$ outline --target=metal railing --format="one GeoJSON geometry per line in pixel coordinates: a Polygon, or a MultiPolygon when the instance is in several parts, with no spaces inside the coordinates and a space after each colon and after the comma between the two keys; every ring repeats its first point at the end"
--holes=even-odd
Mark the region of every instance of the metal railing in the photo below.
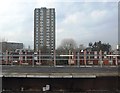
{"type": "Polygon", "coordinates": [[[62,61],[64,66],[64,64],[67,65],[74,65],[79,67],[81,65],[94,65],[95,61],[97,66],[98,65],[103,66],[103,62],[104,60],[108,60],[108,64],[111,65],[113,65],[114,62],[114,65],[118,65],[119,61],[119,55],[110,55],[102,54],[104,55],[98,54],[82,54],[78,53],[74,55],[49,55],[29,54],[1,54],[0,56],[1,64],[8,65],[8,64],[13,65],[15,64],[20,65],[29,65],[31,64],[32,66],[37,65],[41,65],[46,63],[46,65],[50,65],[53,66],[60,65],[57,63],[61,63],[62,65],[62,61]]]}

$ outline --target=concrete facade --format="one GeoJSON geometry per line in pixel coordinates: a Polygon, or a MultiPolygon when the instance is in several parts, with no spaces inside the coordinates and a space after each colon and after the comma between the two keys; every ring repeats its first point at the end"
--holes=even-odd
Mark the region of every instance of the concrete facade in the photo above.
{"type": "Polygon", "coordinates": [[[9,51],[15,51],[17,49],[23,49],[23,43],[19,43],[11,42],[0,42],[0,47],[1,45],[0,51],[2,52],[6,52],[6,50],[9,51]]]}
{"type": "Polygon", "coordinates": [[[53,8],[47,8],[44,7],[40,8],[36,8],[34,11],[34,50],[35,52],[40,51],[46,54],[46,53],[49,54],[53,54],[55,49],[55,9],[53,8]]]}

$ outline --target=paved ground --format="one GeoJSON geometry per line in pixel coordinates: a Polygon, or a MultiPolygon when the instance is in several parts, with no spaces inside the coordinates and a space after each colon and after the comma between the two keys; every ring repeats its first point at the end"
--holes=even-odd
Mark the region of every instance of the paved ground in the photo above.
{"type": "Polygon", "coordinates": [[[108,67],[99,67],[101,66],[97,67],[88,67],[90,66],[86,67],[59,67],[61,66],[57,67],[49,67],[35,66],[36,67],[28,66],[15,66],[5,65],[3,66],[2,67],[2,73],[5,74],[10,74],[8,75],[15,73],[20,74],[18,75],[22,74],[26,74],[29,75],[27,74],[35,75],[35,74],[39,75],[47,73],[47,74],[51,74],[51,73],[55,75],[56,73],[56,75],[67,74],[71,74],[69,73],[76,75],[74,74],[79,75],[91,75],[102,76],[100,75],[105,76],[118,76],[119,74],[119,67],[113,67],[115,66],[110,67],[106,66],[108,67]]]}

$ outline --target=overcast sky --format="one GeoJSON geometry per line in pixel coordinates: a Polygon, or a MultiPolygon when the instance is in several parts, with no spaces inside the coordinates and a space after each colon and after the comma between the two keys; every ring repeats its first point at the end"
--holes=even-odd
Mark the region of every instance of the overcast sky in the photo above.
{"type": "Polygon", "coordinates": [[[78,45],[83,44],[87,46],[89,42],[93,42],[101,40],[101,41],[105,43],[110,43],[115,48],[118,41],[118,5],[117,0],[98,0],[98,2],[93,2],[96,0],[68,0],[64,1],[60,0],[53,0],[48,2],[48,0],[0,0],[0,38],[9,41],[20,42],[24,43],[26,48],[29,44],[33,49],[33,44],[34,38],[33,40],[34,30],[34,14],[34,9],[37,8],[45,7],[50,8],[55,8],[56,12],[56,46],[59,46],[62,40],[68,38],[72,38],[76,41],[78,45]],[[110,2],[110,1],[114,1],[115,2],[110,2]]]}

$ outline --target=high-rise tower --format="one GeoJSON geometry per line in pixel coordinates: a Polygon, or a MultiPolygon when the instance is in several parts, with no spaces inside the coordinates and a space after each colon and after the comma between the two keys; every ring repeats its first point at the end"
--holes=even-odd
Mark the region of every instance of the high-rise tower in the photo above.
{"type": "Polygon", "coordinates": [[[47,8],[43,7],[41,8],[36,8],[34,11],[34,51],[39,51],[39,49],[42,53],[49,54],[53,54],[55,49],[55,9],[53,8],[47,8]]]}

